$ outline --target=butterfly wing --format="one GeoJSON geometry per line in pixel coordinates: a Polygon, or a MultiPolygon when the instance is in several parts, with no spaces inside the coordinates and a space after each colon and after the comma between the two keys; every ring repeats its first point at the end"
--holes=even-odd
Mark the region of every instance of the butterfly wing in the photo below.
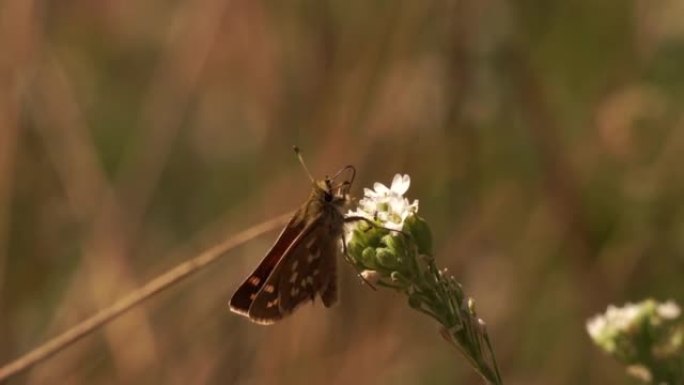
{"type": "Polygon", "coordinates": [[[317,293],[321,296],[326,307],[332,306],[336,301],[336,258],[338,253],[337,244],[339,238],[331,217],[322,212],[302,233],[302,237],[297,239],[286,252],[284,258],[276,267],[262,289],[256,296],[249,310],[249,317],[256,322],[268,324],[276,321],[291,313],[301,304],[309,301],[313,301],[317,293]]]}
{"type": "Polygon", "coordinates": [[[240,286],[231,298],[230,303],[230,308],[232,311],[245,316],[248,316],[249,309],[257,294],[263,286],[288,249],[302,232],[302,230],[305,226],[302,213],[303,209],[300,209],[292,218],[281,232],[273,246],[255,270],[240,286]]]}
{"type": "Polygon", "coordinates": [[[319,268],[321,272],[327,272],[324,274],[314,274],[314,282],[325,307],[330,307],[337,302],[337,257],[341,252],[339,242],[341,239],[341,234],[335,234],[329,241],[321,244],[322,248],[320,264],[319,268]]]}

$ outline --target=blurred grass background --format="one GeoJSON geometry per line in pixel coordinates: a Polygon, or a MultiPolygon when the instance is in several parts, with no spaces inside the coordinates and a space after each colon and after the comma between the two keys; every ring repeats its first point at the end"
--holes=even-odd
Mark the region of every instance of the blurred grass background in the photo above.
{"type": "MultiPolygon", "coordinates": [[[[405,1],[283,1],[213,0],[124,2],[0,0],[0,362],[7,362],[229,234],[298,207],[311,188],[290,149],[299,144],[312,171],[319,177],[351,162],[360,170],[354,194],[375,181],[389,182],[396,171],[412,175],[411,197],[420,198],[421,214],[432,224],[439,263],[461,280],[488,324],[506,384],[629,384],[619,366],[591,346],[583,321],[609,304],[645,298],[684,300],[684,173],[681,166],[684,153],[684,2],[675,0],[480,1],[452,0],[405,1]]],[[[351,268],[341,262],[341,302],[337,307],[305,306],[286,321],[271,327],[258,327],[227,311],[228,297],[276,238],[276,232],[239,248],[211,268],[174,287],[14,380],[9,384],[481,384],[462,358],[438,337],[436,325],[408,308],[401,297],[362,286],[351,268]]]]}

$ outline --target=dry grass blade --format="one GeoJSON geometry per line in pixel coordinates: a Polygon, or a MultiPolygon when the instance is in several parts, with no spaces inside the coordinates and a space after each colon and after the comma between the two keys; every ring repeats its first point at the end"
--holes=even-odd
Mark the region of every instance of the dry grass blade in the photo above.
{"type": "Polygon", "coordinates": [[[63,349],[132,308],[140,304],[147,299],[216,261],[228,251],[250,240],[284,225],[292,214],[288,213],[251,227],[202,252],[191,259],[180,264],[148,282],[148,283],[56,337],[48,341],[15,360],[0,368],[0,382],[26,370],[63,349]]]}

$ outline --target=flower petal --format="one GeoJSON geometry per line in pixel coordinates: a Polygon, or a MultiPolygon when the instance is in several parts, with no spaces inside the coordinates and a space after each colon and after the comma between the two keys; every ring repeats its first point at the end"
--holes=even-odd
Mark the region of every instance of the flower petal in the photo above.
{"type": "Polygon", "coordinates": [[[392,211],[396,213],[401,213],[405,211],[408,205],[407,204],[407,200],[405,199],[392,199],[389,203],[391,210],[392,211]]]}
{"type": "Polygon", "coordinates": [[[410,176],[407,174],[403,175],[399,174],[395,174],[391,186],[391,191],[395,194],[401,196],[407,192],[410,186],[410,176]]]}
{"type": "Polygon", "coordinates": [[[375,197],[376,195],[375,191],[372,190],[368,188],[364,188],[363,190],[365,198],[366,197],[375,197]]]}
{"type": "Polygon", "coordinates": [[[408,190],[410,185],[410,175],[395,174],[390,187],[378,182],[374,183],[372,190],[367,188],[364,189],[364,197],[359,200],[355,211],[350,211],[346,216],[361,216],[373,221],[383,227],[399,230],[403,228],[404,221],[411,215],[415,214],[418,210],[418,200],[411,202],[403,196],[408,190]]]}
{"type": "Polygon", "coordinates": [[[656,310],[659,316],[665,319],[674,319],[678,318],[681,312],[679,306],[673,301],[668,301],[658,305],[656,310]]]}
{"type": "Polygon", "coordinates": [[[376,196],[385,195],[389,195],[387,194],[391,191],[390,190],[388,187],[381,183],[377,182],[375,182],[373,186],[374,190],[375,190],[376,196]]]}
{"type": "Polygon", "coordinates": [[[402,183],[402,176],[398,173],[394,175],[391,185],[390,189],[394,192],[395,191],[399,188],[402,183]]]}

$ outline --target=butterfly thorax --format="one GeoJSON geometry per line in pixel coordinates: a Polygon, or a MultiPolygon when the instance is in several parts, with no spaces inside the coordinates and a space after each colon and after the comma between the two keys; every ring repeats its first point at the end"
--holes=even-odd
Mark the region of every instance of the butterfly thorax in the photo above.
{"type": "Polygon", "coordinates": [[[335,208],[338,212],[342,213],[342,211],[346,205],[348,200],[347,194],[340,191],[334,191],[331,185],[331,181],[328,179],[316,181],[308,202],[320,202],[323,206],[327,206],[331,208],[335,208]]]}

